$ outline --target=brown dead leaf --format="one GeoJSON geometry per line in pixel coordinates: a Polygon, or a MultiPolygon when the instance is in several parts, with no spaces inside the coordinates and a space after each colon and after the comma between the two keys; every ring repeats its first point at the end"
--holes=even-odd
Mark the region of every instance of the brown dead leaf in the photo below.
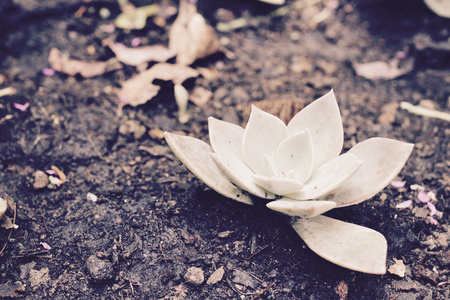
{"type": "Polygon", "coordinates": [[[203,58],[220,51],[221,45],[213,28],[207,24],[203,16],[198,13],[195,5],[185,0],[180,1],[179,13],[177,18],[170,29],[169,34],[169,48],[177,53],[177,63],[182,64],[189,65],[198,59],[203,58]]]}
{"type": "Polygon", "coordinates": [[[196,77],[200,74],[197,71],[187,66],[178,64],[158,63],[151,68],[143,72],[124,82],[121,89],[118,93],[119,98],[123,105],[128,104],[134,106],[140,105],[145,103],[154,97],[159,92],[160,87],[151,83],[156,79],[167,81],[173,81],[174,84],[182,84],[186,79],[196,77]]]}
{"type": "Polygon", "coordinates": [[[206,105],[207,102],[212,98],[213,94],[212,92],[200,86],[196,86],[190,94],[189,96],[189,100],[195,104],[200,107],[206,105]]]}
{"type": "Polygon", "coordinates": [[[49,55],[49,62],[51,67],[55,70],[72,76],[78,74],[79,74],[83,77],[88,78],[104,74],[104,73],[123,68],[119,61],[115,57],[109,60],[104,62],[98,61],[93,61],[91,62],[78,60],[69,58],[68,56],[62,53],[56,48],[51,48],[49,55]]]}
{"type": "Polygon", "coordinates": [[[367,63],[360,64],[355,62],[351,63],[357,75],[371,80],[384,79],[393,79],[406,74],[412,71],[414,67],[414,59],[407,59],[400,62],[397,58],[389,62],[378,61],[367,63]]]}
{"type": "Polygon", "coordinates": [[[162,45],[144,46],[143,47],[131,48],[127,47],[122,44],[118,43],[108,42],[108,45],[115,54],[118,60],[125,64],[135,66],[151,61],[164,62],[177,54],[175,52],[162,45]]]}

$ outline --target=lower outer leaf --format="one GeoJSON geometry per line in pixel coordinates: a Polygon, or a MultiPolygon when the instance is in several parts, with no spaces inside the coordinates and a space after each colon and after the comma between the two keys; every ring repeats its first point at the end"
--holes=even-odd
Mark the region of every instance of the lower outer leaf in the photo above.
{"type": "Polygon", "coordinates": [[[207,185],[223,196],[227,197],[246,204],[252,205],[253,203],[250,196],[239,188],[233,185],[229,180],[219,169],[211,157],[212,148],[207,143],[192,137],[178,135],[165,132],[165,138],[168,144],[171,149],[179,159],[190,171],[207,185]]]}
{"type": "Polygon", "coordinates": [[[293,219],[292,225],[295,230],[305,242],[311,250],[323,258],[342,267],[361,272],[375,274],[384,274],[386,270],[387,244],[385,237],[380,233],[371,229],[361,226],[341,221],[324,216],[317,216],[309,219],[293,219]]]}

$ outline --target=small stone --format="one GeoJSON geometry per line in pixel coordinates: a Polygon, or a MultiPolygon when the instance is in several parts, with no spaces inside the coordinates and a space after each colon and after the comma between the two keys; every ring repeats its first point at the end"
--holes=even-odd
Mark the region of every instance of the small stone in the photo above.
{"type": "Polygon", "coordinates": [[[44,172],[39,170],[34,173],[34,181],[33,185],[34,189],[40,189],[46,187],[49,183],[48,175],[44,172]]]}
{"type": "Polygon", "coordinates": [[[273,270],[269,272],[267,276],[269,277],[267,278],[275,278],[277,275],[277,271],[275,270],[273,270]]]}
{"type": "Polygon", "coordinates": [[[185,275],[184,274],[184,279],[189,282],[194,284],[195,285],[199,285],[203,283],[204,279],[204,273],[202,269],[200,268],[194,267],[190,267],[187,271],[185,275]]]}
{"type": "Polygon", "coordinates": [[[239,270],[235,270],[234,273],[234,277],[232,281],[235,283],[249,287],[253,289],[255,289],[257,286],[258,288],[259,282],[258,281],[247,273],[243,271],[239,270]]]}
{"type": "Polygon", "coordinates": [[[113,278],[113,266],[111,262],[98,258],[96,254],[92,255],[88,258],[86,263],[89,274],[92,277],[93,281],[100,281],[109,279],[113,278]]]}
{"type": "Polygon", "coordinates": [[[161,129],[157,128],[153,128],[148,131],[149,135],[152,139],[162,140],[164,137],[164,133],[161,129]]]}
{"type": "Polygon", "coordinates": [[[94,202],[94,203],[97,202],[98,198],[95,194],[89,192],[86,196],[87,200],[94,202]]]}

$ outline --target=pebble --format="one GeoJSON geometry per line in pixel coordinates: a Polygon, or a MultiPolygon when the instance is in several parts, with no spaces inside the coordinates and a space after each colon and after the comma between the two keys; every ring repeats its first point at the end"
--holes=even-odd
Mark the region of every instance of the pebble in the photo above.
{"type": "Polygon", "coordinates": [[[48,175],[44,172],[39,170],[34,173],[34,181],[33,185],[34,189],[40,189],[46,187],[49,183],[48,175]]]}
{"type": "Polygon", "coordinates": [[[200,285],[203,283],[204,279],[204,273],[202,269],[200,268],[194,267],[190,267],[187,271],[185,275],[184,274],[184,279],[189,282],[195,285],[200,285]]]}
{"type": "Polygon", "coordinates": [[[111,262],[98,258],[96,254],[92,255],[88,258],[86,263],[89,274],[95,282],[96,281],[100,281],[109,279],[113,278],[113,266],[111,262]]]}

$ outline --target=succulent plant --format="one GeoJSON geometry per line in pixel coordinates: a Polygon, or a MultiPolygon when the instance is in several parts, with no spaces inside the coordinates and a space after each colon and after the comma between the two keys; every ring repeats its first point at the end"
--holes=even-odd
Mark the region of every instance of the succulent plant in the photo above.
{"type": "Polygon", "coordinates": [[[171,149],[187,168],[207,185],[222,195],[247,204],[252,204],[260,198],[270,199],[266,207],[291,217],[292,226],[309,247],[320,256],[343,267],[362,272],[377,274],[384,274],[386,270],[387,242],[383,235],[371,229],[320,215],[334,208],[358,204],[374,196],[386,186],[400,171],[406,162],[413,148],[412,144],[385,138],[372,138],[357,144],[346,153],[341,154],[343,143],[343,128],[340,114],[334,92],[331,91],[297,113],[287,125],[276,117],[253,106],[246,128],[210,117],[209,122],[209,134],[211,146],[200,140],[191,137],[165,133],[166,140],[171,149]]]}

